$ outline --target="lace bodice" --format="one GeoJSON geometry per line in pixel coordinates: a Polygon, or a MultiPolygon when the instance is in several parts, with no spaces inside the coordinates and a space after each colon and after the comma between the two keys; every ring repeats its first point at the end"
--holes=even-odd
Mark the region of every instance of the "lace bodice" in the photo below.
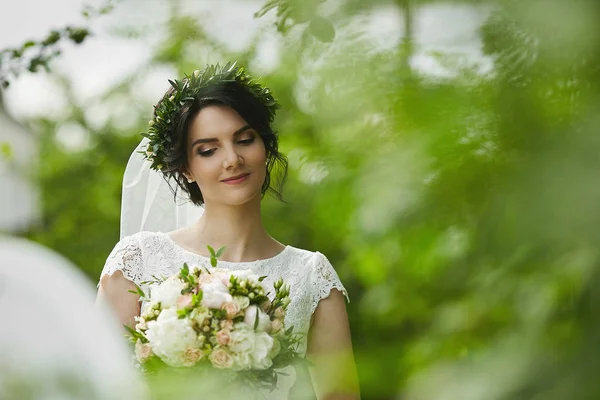
{"type": "MultiPolygon", "coordinates": [[[[303,334],[304,339],[300,348],[302,352],[306,352],[306,340],[309,330],[311,317],[321,299],[328,297],[332,289],[338,289],[348,298],[346,291],[333,267],[323,254],[287,246],[284,250],[272,258],[250,262],[235,262],[219,261],[219,267],[231,269],[250,269],[260,276],[268,276],[263,282],[267,289],[271,289],[275,281],[281,278],[289,285],[291,302],[288,308],[285,320],[285,326],[294,326],[294,331],[303,334]]],[[[141,232],[122,239],[115,247],[108,258],[101,275],[110,275],[119,269],[126,278],[138,285],[147,293],[147,288],[140,282],[149,281],[154,276],[159,277],[172,275],[179,271],[185,261],[189,264],[210,267],[210,262],[208,258],[186,250],[175,243],[167,234],[158,232],[141,232]]]]}

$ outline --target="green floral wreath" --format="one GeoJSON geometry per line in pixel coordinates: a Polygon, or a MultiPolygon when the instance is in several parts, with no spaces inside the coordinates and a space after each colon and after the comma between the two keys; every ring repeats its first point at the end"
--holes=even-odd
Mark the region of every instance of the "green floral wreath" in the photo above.
{"type": "Polygon", "coordinates": [[[208,65],[204,70],[197,70],[190,76],[186,76],[181,80],[168,80],[174,90],[171,95],[162,99],[155,107],[154,116],[148,123],[149,127],[148,131],[141,134],[150,141],[145,150],[140,152],[145,158],[151,162],[151,169],[162,170],[164,166],[165,149],[171,148],[172,143],[171,132],[177,114],[184,105],[197,99],[199,92],[210,84],[218,82],[237,82],[245,86],[266,106],[269,113],[269,121],[273,121],[276,111],[280,106],[272,95],[269,89],[261,86],[256,80],[246,73],[243,67],[238,67],[236,62],[230,62],[222,67],[218,64],[214,65],[208,65]]]}

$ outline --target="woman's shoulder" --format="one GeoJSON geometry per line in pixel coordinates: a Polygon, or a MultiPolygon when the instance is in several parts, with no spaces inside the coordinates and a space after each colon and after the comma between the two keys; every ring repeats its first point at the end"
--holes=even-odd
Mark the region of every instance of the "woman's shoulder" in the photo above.
{"type": "Polygon", "coordinates": [[[150,247],[157,244],[163,244],[168,241],[164,240],[168,238],[166,234],[161,232],[142,231],[134,234],[123,237],[117,244],[116,247],[123,246],[137,246],[141,248],[146,247],[150,247]]]}
{"type": "Polygon", "coordinates": [[[327,257],[320,252],[296,247],[289,245],[287,245],[284,252],[288,254],[288,257],[304,264],[312,266],[319,263],[324,261],[324,260],[328,262],[327,257]]]}

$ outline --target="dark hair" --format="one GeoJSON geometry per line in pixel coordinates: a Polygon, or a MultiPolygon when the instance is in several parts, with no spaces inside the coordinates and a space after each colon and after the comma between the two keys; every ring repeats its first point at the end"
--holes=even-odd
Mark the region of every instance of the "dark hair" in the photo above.
{"type": "MultiPolygon", "coordinates": [[[[283,201],[281,191],[287,176],[288,164],[286,156],[278,151],[278,134],[271,128],[270,114],[266,106],[251,92],[244,86],[236,81],[219,81],[202,88],[194,100],[190,100],[184,104],[176,115],[169,133],[171,146],[165,150],[164,164],[162,170],[164,177],[170,185],[176,199],[178,190],[182,189],[196,206],[204,203],[203,196],[197,184],[188,182],[183,173],[187,166],[187,154],[186,150],[190,124],[201,109],[210,105],[219,104],[231,107],[258,133],[264,142],[267,158],[267,168],[265,180],[262,186],[261,192],[263,196],[268,192],[274,194],[279,200],[283,201]],[[275,182],[272,182],[272,172],[276,172],[275,182]],[[176,183],[175,188],[171,184],[171,177],[176,183]]],[[[162,98],[169,98],[175,90],[171,87],[162,98]]]]}

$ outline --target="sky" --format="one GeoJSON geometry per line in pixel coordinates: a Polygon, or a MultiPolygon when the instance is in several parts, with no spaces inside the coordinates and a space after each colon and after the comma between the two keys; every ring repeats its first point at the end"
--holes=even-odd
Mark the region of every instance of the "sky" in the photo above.
{"type": "MultiPolygon", "coordinates": [[[[145,64],[150,56],[153,44],[160,36],[160,31],[156,29],[167,16],[169,0],[119,0],[115,9],[108,15],[99,17],[91,26],[94,35],[79,46],[66,44],[63,48],[63,54],[52,64],[52,68],[68,77],[74,84],[76,101],[93,106],[93,99],[131,72],[145,64]],[[150,32],[143,40],[120,37],[113,34],[112,30],[129,25],[143,26],[150,32]]],[[[415,34],[418,52],[413,61],[414,66],[430,74],[444,75],[445,71],[427,52],[434,50],[459,52],[489,68],[491,62],[482,57],[477,30],[485,19],[485,11],[451,3],[419,8],[416,15],[415,34]]],[[[256,29],[265,29],[268,33],[260,47],[260,65],[250,66],[254,74],[277,67],[278,50],[284,42],[272,25],[274,18],[273,13],[260,19],[253,19],[253,13],[261,8],[262,0],[180,0],[181,6],[187,11],[202,18],[212,34],[233,50],[243,48],[256,29]]],[[[26,40],[43,38],[51,29],[70,25],[87,24],[81,13],[85,4],[97,7],[107,0],[20,0],[16,2],[7,2],[0,17],[0,49],[21,44],[26,40]]],[[[57,85],[44,74],[23,73],[4,93],[5,106],[10,114],[19,120],[42,115],[60,116],[69,100],[60,95],[57,85]]],[[[391,7],[384,7],[359,17],[375,45],[383,49],[396,46],[401,37],[403,16],[391,7]]],[[[159,68],[150,72],[139,92],[142,97],[154,100],[163,93],[166,80],[175,73],[167,68],[159,68]]],[[[324,4],[334,9],[340,0],[329,0],[324,4]]]]}

